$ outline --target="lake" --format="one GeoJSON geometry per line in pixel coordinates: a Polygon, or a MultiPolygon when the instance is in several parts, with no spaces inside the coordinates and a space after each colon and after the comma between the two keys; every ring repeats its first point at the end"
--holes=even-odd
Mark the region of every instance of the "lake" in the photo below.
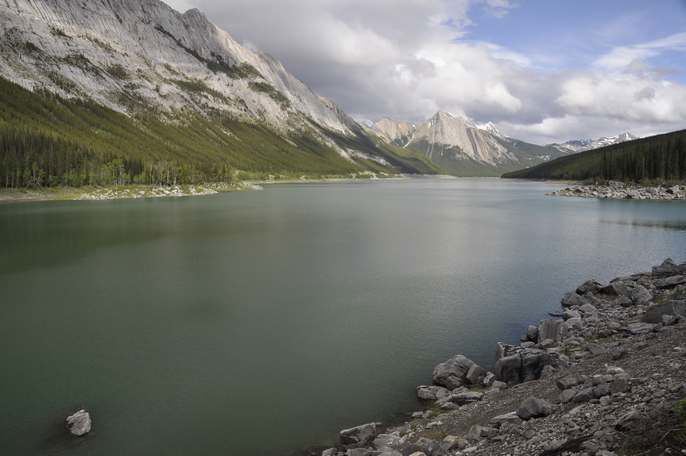
{"type": "Polygon", "coordinates": [[[606,201],[548,197],[553,184],[482,179],[418,178],[409,180],[344,184],[271,185],[260,191],[191,198],[98,202],[54,202],[0,205],[0,366],[0,453],[8,455],[166,455],[285,456],[307,446],[333,444],[339,429],[375,420],[390,420],[419,408],[414,395],[415,385],[430,382],[432,366],[459,352],[489,367],[494,362],[495,341],[516,341],[530,323],[559,308],[560,296],[590,277],[606,280],[622,274],[646,270],[668,257],[686,261],[686,203],[674,202],[606,201]],[[63,429],[64,416],[84,406],[93,414],[94,431],[84,439],[71,439],[63,429]]]}

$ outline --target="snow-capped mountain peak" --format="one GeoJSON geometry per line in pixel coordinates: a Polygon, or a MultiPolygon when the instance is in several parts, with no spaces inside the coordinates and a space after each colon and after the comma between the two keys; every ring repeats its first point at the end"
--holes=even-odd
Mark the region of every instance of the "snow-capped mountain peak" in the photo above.
{"type": "Polygon", "coordinates": [[[572,140],[559,144],[552,144],[552,146],[563,152],[570,153],[576,153],[608,146],[634,140],[640,138],[629,132],[625,132],[614,136],[602,137],[595,139],[584,139],[572,140]]]}

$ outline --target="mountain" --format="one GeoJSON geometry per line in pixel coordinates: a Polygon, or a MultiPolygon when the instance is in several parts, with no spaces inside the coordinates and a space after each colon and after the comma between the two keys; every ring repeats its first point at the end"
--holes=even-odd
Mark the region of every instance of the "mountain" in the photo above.
{"type": "Polygon", "coordinates": [[[404,122],[398,122],[387,119],[383,119],[374,124],[372,129],[388,142],[407,150],[413,150],[426,158],[438,168],[440,172],[461,176],[500,176],[504,171],[519,169],[538,164],[563,155],[568,152],[551,146],[539,146],[503,136],[491,122],[479,126],[469,117],[439,111],[430,119],[417,125],[404,122]]]}
{"type": "Polygon", "coordinates": [[[562,157],[550,162],[541,164],[531,168],[505,174],[504,178],[547,179],[580,180],[592,179],[630,181],[686,181],[686,129],[675,132],[623,142],[600,148],[562,157]]]}
{"type": "Polygon", "coordinates": [[[399,157],[384,143],[371,136],[333,102],[318,95],[286,70],[279,60],[241,45],[196,9],[181,14],[159,0],[0,0],[0,82],[2,86],[0,118],[0,147],[9,152],[2,158],[0,179],[4,186],[26,184],[24,174],[34,173],[41,184],[103,183],[114,176],[95,178],[124,162],[125,172],[117,172],[116,180],[143,182],[178,180],[193,181],[226,177],[227,171],[249,175],[276,174],[341,174],[371,171],[392,172],[426,172],[421,160],[399,157]],[[54,158],[37,150],[37,144],[50,144],[54,158]],[[76,173],[84,179],[66,178],[76,173]]]}
{"type": "Polygon", "coordinates": [[[552,144],[550,145],[564,152],[571,153],[576,153],[608,146],[638,139],[638,137],[628,132],[624,132],[616,136],[607,137],[603,137],[596,139],[591,139],[573,140],[560,144],[552,144]]]}

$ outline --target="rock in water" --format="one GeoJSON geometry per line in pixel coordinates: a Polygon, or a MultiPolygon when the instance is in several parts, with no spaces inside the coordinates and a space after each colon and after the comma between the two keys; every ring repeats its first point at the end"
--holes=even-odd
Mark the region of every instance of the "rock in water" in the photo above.
{"type": "Polygon", "coordinates": [[[352,445],[365,446],[371,443],[381,432],[382,423],[370,423],[367,424],[348,429],[342,430],[339,434],[340,440],[343,445],[352,445]]]}
{"type": "Polygon", "coordinates": [[[66,424],[67,428],[71,434],[81,437],[87,434],[91,431],[92,427],[92,422],[90,416],[88,412],[82,409],[78,411],[72,415],[66,418],[66,424]]]}
{"type": "Polygon", "coordinates": [[[466,381],[466,377],[469,370],[475,363],[469,359],[462,355],[458,355],[436,366],[433,373],[433,381],[436,385],[445,387],[451,390],[463,386],[466,381]]]}

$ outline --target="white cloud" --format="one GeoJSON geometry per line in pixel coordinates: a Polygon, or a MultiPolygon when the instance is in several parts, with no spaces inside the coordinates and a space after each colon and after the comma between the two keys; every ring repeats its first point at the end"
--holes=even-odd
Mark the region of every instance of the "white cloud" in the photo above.
{"type": "Polygon", "coordinates": [[[595,65],[603,68],[616,70],[625,68],[652,57],[654,57],[668,50],[677,51],[686,51],[686,31],[668,36],[664,38],[644,43],[628,46],[622,46],[614,48],[608,53],[596,60],[595,65]]]}
{"type": "Polygon", "coordinates": [[[629,129],[639,134],[682,128],[686,123],[686,86],[665,80],[665,74],[647,65],[649,59],[667,51],[686,50],[686,32],[669,35],[662,39],[629,46],[616,47],[585,68],[570,73],[547,70],[540,58],[490,43],[469,40],[470,8],[486,8],[494,14],[504,15],[518,5],[510,0],[234,0],[170,0],[173,7],[197,7],[206,12],[212,20],[242,41],[247,41],[282,60],[288,69],[302,79],[316,91],[336,101],[349,113],[359,118],[374,119],[386,116],[413,121],[425,119],[438,110],[464,113],[481,122],[494,121],[502,131],[522,139],[543,142],[561,141],[578,136],[610,135],[629,129]]]}

